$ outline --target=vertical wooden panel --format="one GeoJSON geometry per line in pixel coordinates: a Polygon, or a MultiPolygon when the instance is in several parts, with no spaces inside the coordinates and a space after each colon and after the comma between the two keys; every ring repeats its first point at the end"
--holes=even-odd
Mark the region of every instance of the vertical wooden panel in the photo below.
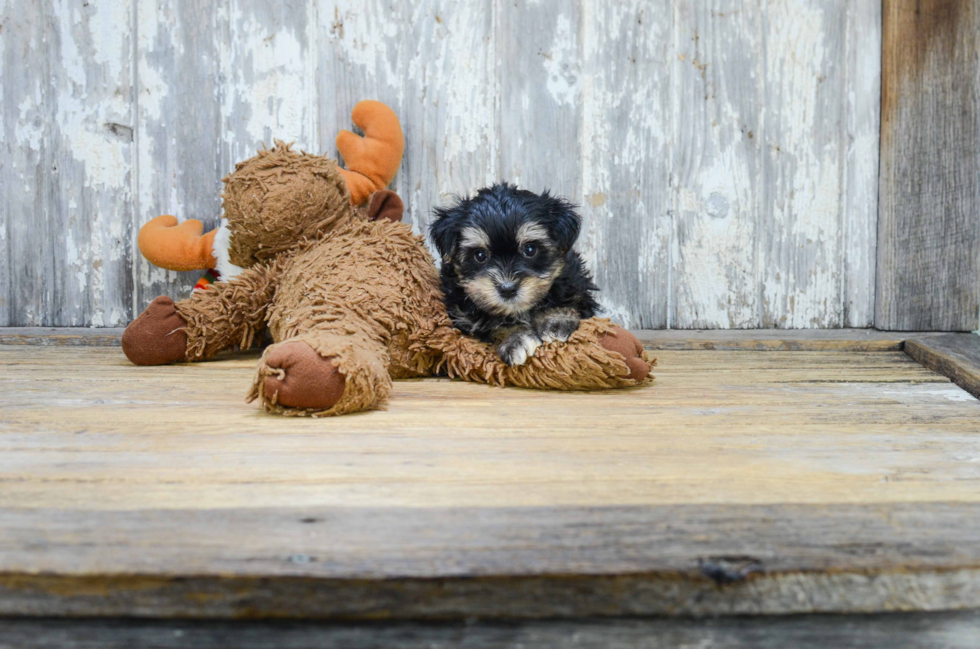
{"type": "MultiPolygon", "coordinates": [[[[217,23],[215,15],[220,6],[216,0],[138,0],[137,40],[138,89],[139,210],[137,227],[159,214],[174,214],[180,219],[197,218],[209,229],[217,225],[220,212],[220,178],[223,171],[219,165],[219,145],[222,135],[216,39],[217,23]]],[[[137,253],[136,278],[136,314],[158,295],[167,294],[175,298],[186,297],[200,275],[199,271],[176,273],[155,267],[137,253]]]]}
{"type": "Polygon", "coordinates": [[[81,3],[62,0],[15,2],[9,0],[2,5],[4,158],[3,171],[6,270],[2,279],[6,291],[0,324],[58,326],[118,326],[131,317],[132,212],[132,130],[131,1],[127,0],[81,3]]]}
{"type": "Polygon", "coordinates": [[[253,156],[263,143],[271,147],[275,139],[296,143],[296,148],[315,152],[319,144],[316,84],[316,26],[313,3],[307,0],[282,3],[257,0],[225,0],[217,14],[216,40],[218,93],[221,109],[220,154],[218,160],[219,171],[223,175],[233,170],[235,163],[253,156]]]}
{"type": "Polygon", "coordinates": [[[674,5],[673,114],[677,116],[671,163],[675,186],[673,218],[671,327],[681,328],[750,328],[760,326],[760,263],[758,215],[762,201],[760,147],[764,106],[762,50],[762,20],[757,3],[734,0],[686,1],[674,5]]]}
{"type": "Polygon", "coordinates": [[[574,200],[581,198],[581,147],[579,132],[582,115],[582,85],[580,8],[577,3],[565,2],[522,3],[509,0],[498,0],[497,48],[500,55],[500,179],[518,183],[522,187],[539,192],[546,189],[574,200]]]}
{"type": "Polygon", "coordinates": [[[13,183],[8,178],[8,166],[11,162],[7,154],[8,148],[7,131],[9,127],[8,122],[10,112],[7,108],[6,85],[2,81],[7,78],[6,71],[12,63],[7,61],[7,54],[5,29],[10,30],[8,18],[9,0],[0,0],[0,149],[5,155],[0,156],[0,326],[9,326],[11,322],[10,306],[11,296],[10,275],[11,271],[10,262],[14,244],[8,236],[10,225],[8,217],[8,208],[11,201],[13,183]]]}
{"type": "Polygon", "coordinates": [[[878,202],[877,180],[879,159],[881,44],[881,2],[843,2],[846,22],[844,41],[837,46],[845,52],[846,80],[841,96],[847,103],[842,132],[844,159],[842,198],[843,240],[842,270],[844,327],[872,327],[874,322],[874,306],[878,202]]]}
{"type": "MultiPolygon", "coordinates": [[[[314,73],[316,54],[310,38],[314,23],[310,3],[272,4],[248,0],[177,1],[139,0],[140,224],[163,212],[204,221],[206,230],[217,226],[221,213],[221,178],[234,169],[234,164],[253,155],[263,142],[271,147],[275,138],[296,142],[298,148],[315,149],[318,144],[314,73]]],[[[141,258],[138,267],[139,290],[138,311],[159,293],[185,297],[202,272],[175,273],[156,268],[141,258]]]]}
{"type": "Polygon", "coordinates": [[[980,124],[980,70],[978,60],[980,9],[973,0],[885,0],[883,5],[881,155],[879,189],[876,326],[883,329],[971,330],[978,326],[980,247],[980,124]]]}
{"type": "Polygon", "coordinates": [[[842,288],[843,233],[841,207],[844,156],[843,127],[846,112],[845,3],[833,0],[767,3],[763,16],[763,108],[761,129],[755,132],[761,156],[762,176],[759,210],[759,265],[762,288],[761,326],[783,328],[840,327],[843,319],[842,288]]]}
{"type": "Polygon", "coordinates": [[[318,6],[321,40],[321,149],[331,151],[337,130],[350,127],[350,110],[361,99],[379,99],[391,105],[399,114],[406,136],[406,150],[401,169],[393,184],[406,202],[406,219],[420,235],[426,231],[432,208],[445,202],[452,193],[466,193],[495,179],[497,92],[492,5],[486,2],[441,0],[419,3],[321,1],[318,6]]]}
{"type": "MultiPolygon", "coordinates": [[[[294,140],[303,148],[335,156],[333,141],[357,100],[374,97],[392,105],[404,121],[406,156],[394,186],[408,202],[407,220],[423,233],[433,206],[499,179],[537,190],[549,188],[581,204],[585,227],[579,246],[595,272],[608,314],[633,327],[866,326],[874,309],[879,9],[876,4],[812,0],[763,4],[741,0],[532,3],[431,0],[398,4],[390,0],[298,0],[287,5],[246,0],[111,0],[95,3],[1,3],[4,15],[0,36],[4,156],[0,163],[0,324],[122,324],[158,293],[185,296],[200,273],[170,273],[151,267],[132,245],[139,225],[160,213],[199,218],[212,228],[220,218],[220,178],[264,141],[294,140]]],[[[975,204],[975,181],[951,160],[968,154],[961,143],[940,161],[951,169],[931,200],[963,215],[975,204]]],[[[939,284],[977,304],[976,254],[966,268],[958,261],[919,271],[921,284],[939,284]]],[[[935,64],[934,39],[901,55],[923,69],[935,64]]],[[[934,96],[977,97],[952,82],[962,71],[947,73],[934,96]]],[[[914,100],[920,112],[967,104],[927,97],[914,100]]],[[[911,256],[920,225],[899,235],[899,247],[911,256]]],[[[925,145],[903,122],[893,124],[909,142],[925,145]]],[[[908,189],[918,180],[894,174],[894,182],[908,189]]],[[[943,241],[965,239],[961,227],[943,241]]]]}
{"type": "Polygon", "coordinates": [[[669,73],[673,54],[670,4],[666,2],[607,2],[583,0],[582,33],[582,121],[580,131],[582,212],[586,226],[579,247],[594,270],[606,314],[629,327],[664,328],[667,324],[670,225],[669,144],[675,119],[671,113],[669,73]]]}

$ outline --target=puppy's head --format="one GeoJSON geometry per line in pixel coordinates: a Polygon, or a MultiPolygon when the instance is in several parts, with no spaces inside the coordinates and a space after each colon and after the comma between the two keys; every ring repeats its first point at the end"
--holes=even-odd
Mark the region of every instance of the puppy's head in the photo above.
{"type": "Polygon", "coordinates": [[[547,293],[563,267],[565,256],[576,240],[580,229],[580,219],[571,204],[546,192],[540,195],[505,184],[499,184],[479,191],[475,197],[456,200],[452,207],[436,209],[436,218],[430,229],[430,235],[442,258],[443,265],[450,265],[467,295],[482,309],[496,315],[515,315],[525,312],[537,304],[547,293]]]}

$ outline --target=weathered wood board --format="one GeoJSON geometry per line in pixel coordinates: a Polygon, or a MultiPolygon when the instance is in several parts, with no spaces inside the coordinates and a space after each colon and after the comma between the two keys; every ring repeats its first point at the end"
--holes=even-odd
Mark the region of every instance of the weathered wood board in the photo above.
{"type": "Polygon", "coordinates": [[[904,349],[910,356],[924,366],[948,377],[963,389],[980,399],[980,338],[972,334],[941,334],[927,337],[913,337],[906,341],[904,349]]]}
{"type": "Polygon", "coordinates": [[[980,8],[972,0],[924,0],[914,3],[901,0],[885,0],[883,19],[881,134],[877,294],[875,326],[880,329],[969,331],[977,329],[980,312],[980,74],[978,51],[980,44],[980,8]]]}
{"type": "Polygon", "coordinates": [[[579,204],[585,221],[580,247],[599,281],[608,315],[633,328],[860,327],[872,325],[879,104],[880,10],[875,2],[849,3],[827,0],[762,4],[737,0],[535,3],[423,0],[409,2],[314,0],[272,5],[252,0],[92,0],[86,4],[3,1],[2,10],[3,146],[0,233],[8,254],[0,256],[0,326],[120,326],[160,293],[185,296],[198,274],[165,272],[142,261],[134,245],[137,227],[160,212],[218,224],[222,176],[263,143],[280,137],[308,150],[335,155],[333,141],[358,99],[375,98],[391,103],[403,120],[407,142],[405,160],[393,186],[407,199],[407,220],[422,233],[434,206],[497,179],[563,193],[579,204]]]}
{"type": "Polygon", "coordinates": [[[666,647],[709,649],[886,649],[975,649],[980,643],[980,615],[974,611],[864,615],[823,615],[689,619],[590,619],[571,621],[535,621],[432,623],[343,623],[327,622],[239,621],[52,619],[0,619],[0,649],[130,649],[136,646],[151,646],[157,649],[227,649],[306,649],[313,646],[322,649],[658,649],[666,647]]]}
{"type": "Polygon", "coordinates": [[[117,326],[128,322],[132,313],[135,208],[133,197],[136,150],[134,146],[132,0],[108,0],[86,3],[63,0],[0,1],[0,77],[3,123],[0,154],[0,325],[17,324],[51,326],[117,326]]]}
{"type": "Polygon", "coordinates": [[[578,395],[496,388],[437,379],[397,382],[389,410],[333,419],[288,419],[271,416],[242,401],[257,357],[248,353],[212,363],[141,369],[127,364],[118,348],[10,346],[0,348],[0,385],[6,404],[0,411],[0,615],[255,616],[377,618],[553,617],[589,615],[700,615],[980,608],[980,437],[980,401],[902,353],[660,351],[655,385],[637,389],[578,395]]]}

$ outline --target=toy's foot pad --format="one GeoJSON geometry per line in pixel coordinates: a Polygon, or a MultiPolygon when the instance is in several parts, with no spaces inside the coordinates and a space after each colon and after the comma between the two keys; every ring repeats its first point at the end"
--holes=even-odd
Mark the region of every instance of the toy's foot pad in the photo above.
{"type": "Polygon", "coordinates": [[[153,300],[144,312],[128,325],[122,336],[122,349],[129,360],[136,365],[161,365],[184,360],[187,347],[186,322],[176,310],[174,302],[169,296],[159,296],[153,300]]]}
{"type": "Polygon", "coordinates": [[[266,400],[288,407],[322,410],[329,409],[339,401],[343,395],[346,382],[344,375],[340,373],[332,360],[321,357],[316,351],[305,342],[296,341],[277,344],[265,358],[265,364],[268,369],[264,378],[263,392],[266,400]]]}
{"type": "Polygon", "coordinates": [[[650,372],[652,366],[643,359],[643,346],[634,335],[620,327],[614,325],[614,331],[601,335],[599,339],[599,344],[608,351],[615,352],[623,356],[630,371],[628,378],[639,381],[644,379],[650,372]]]}

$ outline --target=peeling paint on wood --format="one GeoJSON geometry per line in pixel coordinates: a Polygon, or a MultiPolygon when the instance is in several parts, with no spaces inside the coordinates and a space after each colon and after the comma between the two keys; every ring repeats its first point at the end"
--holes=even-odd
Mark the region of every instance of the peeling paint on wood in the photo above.
{"type": "Polygon", "coordinates": [[[406,219],[422,234],[434,206],[496,180],[509,180],[534,190],[550,189],[580,204],[584,222],[580,248],[597,276],[607,314],[634,328],[869,327],[874,306],[880,10],[875,4],[814,0],[760,4],[737,0],[540,3],[367,0],[303,0],[279,6],[250,0],[90,0],[88,4],[31,2],[29,12],[11,0],[2,0],[3,132],[0,285],[0,325],[122,325],[158,294],[186,296],[199,273],[172,273],[150,266],[134,249],[138,226],[160,213],[201,219],[209,229],[220,218],[220,178],[257,148],[279,137],[309,151],[335,156],[334,138],[360,98],[389,102],[403,120],[408,149],[393,186],[407,201],[406,219]]]}
{"type": "Polygon", "coordinates": [[[0,324],[31,326],[114,326],[126,323],[131,317],[133,242],[131,233],[134,214],[132,197],[133,143],[124,133],[132,124],[131,0],[107,0],[96,3],[6,0],[0,4],[3,113],[2,189],[3,193],[3,257],[0,274],[0,324]]]}

